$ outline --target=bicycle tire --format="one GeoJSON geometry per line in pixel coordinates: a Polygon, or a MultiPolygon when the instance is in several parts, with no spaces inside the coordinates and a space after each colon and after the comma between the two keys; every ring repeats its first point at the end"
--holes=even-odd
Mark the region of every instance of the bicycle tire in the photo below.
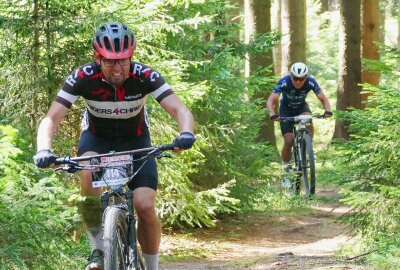
{"type": "Polygon", "coordinates": [[[294,194],[298,195],[300,192],[300,182],[302,174],[300,161],[301,161],[300,155],[298,147],[296,147],[296,142],[293,146],[293,150],[292,151],[294,159],[295,165],[295,173],[292,185],[292,189],[293,193],[294,194]]]}
{"type": "Polygon", "coordinates": [[[133,258],[133,270],[145,270],[145,261],[140,247],[138,244],[136,226],[136,220],[135,222],[136,216],[135,219],[131,222],[134,222],[135,226],[135,227],[131,233],[131,245],[133,244],[136,248],[130,251],[134,253],[132,256],[133,258]]]}
{"type": "Polygon", "coordinates": [[[301,148],[302,150],[302,177],[303,175],[305,193],[307,196],[311,196],[315,194],[315,161],[313,149],[312,139],[310,135],[311,134],[305,134],[303,139],[301,148]]]}
{"type": "Polygon", "coordinates": [[[103,241],[104,247],[104,270],[122,270],[127,269],[129,258],[128,230],[126,219],[126,211],[123,210],[116,207],[108,207],[104,215],[104,237],[103,241]]]}

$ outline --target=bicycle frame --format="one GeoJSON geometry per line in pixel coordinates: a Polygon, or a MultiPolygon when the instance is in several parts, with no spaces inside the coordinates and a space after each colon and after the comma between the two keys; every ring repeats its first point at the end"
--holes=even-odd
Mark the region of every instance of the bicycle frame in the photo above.
{"type": "Polygon", "coordinates": [[[315,193],[315,161],[310,131],[308,127],[311,123],[313,117],[320,118],[324,116],[318,115],[301,115],[293,117],[281,117],[280,119],[284,121],[291,121],[295,123],[293,127],[294,138],[293,149],[292,153],[294,157],[294,161],[296,166],[296,177],[294,182],[292,186],[294,192],[297,194],[300,192],[300,179],[303,178],[304,182],[304,187],[306,195],[310,196],[315,193]]]}
{"type": "MultiPolygon", "coordinates": [[[[311,124],[312,115],[300,115],[303,116],[310,116],[298,119],[298,122],[295,122],[295,125],[293,126],[293,130],[295,137],[294,143],[293,146],[293,153],[295,157],[295,162],[297,158],[297,162],[295,163],[302,164],[303,155],[300,153],[304,150],[302,149],[301,148],[301,142],[304,138],[306,134],[310,134],[310,130],[306,127],[311,124]]],[[[300,168],[296,168],[300,170],[302,169],[300,168]]]]}

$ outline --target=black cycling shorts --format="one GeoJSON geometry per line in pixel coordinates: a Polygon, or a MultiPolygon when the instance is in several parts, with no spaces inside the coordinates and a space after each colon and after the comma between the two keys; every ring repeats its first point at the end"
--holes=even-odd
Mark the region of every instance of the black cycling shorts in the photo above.
{"type": "MultiPolygon", "coordinates": [[[[78,148],[78,154],[79,156],[89,151],[92,151],[100,154],[107,153],[111,151],[125,151],[149,147],[151,147],[150,133],[146,129],[141,136],[130,138],[105,139],[95,134],[88,130],[84,130],[81,135],[81,136],[78,148]]],[[[129,188],[133,190],[139,187],[148,187],[157,190],[158,182],[157,164],[155,158],[148,160],[138,173],[133,179],[129,185],[129,188]]],[[[137,170],[142,165],[144,161],[134,162],[134,170],[137,170]]],[[[139,158],[145,154],[136,154],[133,159],[139,158]]]]}
{"type": "MultiPolygon", "coordinates": [[[[311,111],[307,103],[306,102],[303,106],[295,110],[287,107],[288,106],[281,106],[279,112],[279,116],[282,117],[291,117],[300,115],[304,113],[304,112],[308,112],[311,113],[311,111]]],[[[281,131],[282,135],[284,135],[288,133],[293,133],[294,122],[292,121],[281,121],[280,124],[281,131]]]]}

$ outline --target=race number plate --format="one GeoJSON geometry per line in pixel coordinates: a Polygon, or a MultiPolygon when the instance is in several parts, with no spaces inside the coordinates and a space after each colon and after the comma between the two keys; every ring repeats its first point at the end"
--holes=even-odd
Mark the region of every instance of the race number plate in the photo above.
{"type": "Polygon", "coordinates": [[[111,167],[119,166],[128,164],[132,164],[132,156],[130,155],[122,155],[118,156],[102,157],[101,156],[100,163],[101,161],[100,165],[105,165],[111,167]]]}
{"type": "Polygon", "coordinates": [[[103,187],[122,185],[126,184],[128,182],[129,178],[130,165],[132,165],[132,156],[128,155],[120,155],[122,156],[101,157],[99,162],[97,159],[97,164],[103,166],[107,166],[107,168],[101,168],[100,171],[92,173],[92,185],[94,188],[103,187]]]}

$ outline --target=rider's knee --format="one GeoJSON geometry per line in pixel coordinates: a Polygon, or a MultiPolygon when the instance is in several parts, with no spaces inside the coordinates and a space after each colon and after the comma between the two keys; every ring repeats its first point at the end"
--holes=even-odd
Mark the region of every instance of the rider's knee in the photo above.
{"type": "Polygon", "coordinates": [[[284,147],[291,147],[294,141],[294,136],[285,136],[284,139],[284,147]]]}
{"type": "Polygon", "coordinates": [[[93,188],[92,183],[92,179],[91,172],[89,171],[85,171],[81,173],[80,186],[80,193],[82,196],[86,196],[91,197],[98,196],[100,195],[102,191],[101,188],[93,188]]]}
{"type": "Polygon", "coordinates": [[[77,203],[78,211],[81,215],[85,223],[88,227],[95,227],[101,224],[102,214],[103,211],[100,199],[97,195],[92,197],[83,197],[83,199],[77,203]]]}
{"type": "Polygon", "coordinates": [[[156,216],[155,206],[153,202],[151,200],[145,201],[145,200],[140,203],[136,205],[135,206],[138,217],[144,222],[153,220],[156,216]]]}

